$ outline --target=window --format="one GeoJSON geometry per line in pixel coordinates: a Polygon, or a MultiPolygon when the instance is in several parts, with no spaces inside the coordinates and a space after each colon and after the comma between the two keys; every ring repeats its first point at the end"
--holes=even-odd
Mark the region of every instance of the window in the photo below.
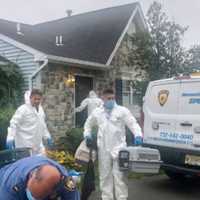
{"type": "Polygon", "coordinates": [[[131,105],[137,105],[139,101],[139,95],[137,94],[136,93],[134,89],[134,84],[132,80],[122,80],[122,93],[123,105],[129,107],[131,105]]]}

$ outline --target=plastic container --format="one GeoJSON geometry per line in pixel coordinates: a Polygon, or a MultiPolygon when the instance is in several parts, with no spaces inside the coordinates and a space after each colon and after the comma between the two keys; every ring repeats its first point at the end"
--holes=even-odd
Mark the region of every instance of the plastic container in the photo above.
{"type": "Polygon", "coordinates": [[[160,154],[158,150],[156,149],[149,148],[143,147],[139,147],[129,146],[131,147],[127,147],[120,150],[119,155],[119,164],[120,170],[124,171],[125,170],[129,170],[138,173],[146,173],[155,174],[159,173],[160,166],[162,162],[160,159],[160,154]]]}

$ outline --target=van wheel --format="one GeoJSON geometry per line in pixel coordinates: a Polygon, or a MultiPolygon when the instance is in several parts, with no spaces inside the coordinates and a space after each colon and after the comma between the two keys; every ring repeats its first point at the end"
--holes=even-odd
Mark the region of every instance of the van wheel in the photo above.
{"type": "Polygon", "coordinates": [[[186,178],[185,174],[180,173],[168,170],[165,170],[165,174],[172,180],[175,180],[180,181],[186,179],[186,178]]]}

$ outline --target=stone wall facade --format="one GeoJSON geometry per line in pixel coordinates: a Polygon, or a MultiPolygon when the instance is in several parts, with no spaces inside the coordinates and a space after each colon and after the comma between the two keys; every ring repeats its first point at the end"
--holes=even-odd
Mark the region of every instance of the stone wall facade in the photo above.
{"type": "Polygon", "coordinates": [[[65,133],[73,127],[75,126],[74,121],[74,115],[73,113],[75,105],[75,87],[69,87],[65,84],[65,80],[68,75],[72,74],[80,76],[82,75],[84,76],[93,77],[93,82],[94,90],[100,94],[102,90],[108,82],[108,77],[107,72],[103,71],[98,71],[86,69],[83,69],[75,67],[62,66],[60,65],[58,66],[54,64],[49,64],[41,73],[41,89],[44,95],[43,107],[45,111],[47,119],[47,123],[49,131],[54,138],[55,139],[65,136],[65,133]]]}
{"type": "Polygon", "coordinates": [[[65,136],[65,133],[75,126],[75,121],[73,112],[75,105],[75,87],[68,87],[65,83],[65,79],[70,74],[81,76],[93,77],[93,88],[100,96],[102,90],[106,87],[111,87],[115,88],[115,80],[117,79],[134,80],[138,79],[142,80],[146,75],[144,70],[137,69],[137,66],[133,66],[128,63],[127,55],[130,53],[130,47],[128,41],[125,37],[111,63],[110,69],[106,71],[100,70],[95,70],[70,66],[63,65],[50,63],[40,74],[41,78],[41,89],[44,95],[44,100],[43,105],[47,118],[48,129],[54,138],[57,138],[65,136]]]}

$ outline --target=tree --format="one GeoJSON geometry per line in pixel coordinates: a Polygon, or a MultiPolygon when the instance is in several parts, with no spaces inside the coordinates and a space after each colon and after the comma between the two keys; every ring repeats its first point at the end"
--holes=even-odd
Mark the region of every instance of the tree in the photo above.
{"type": "Polygon", "coordinates": [[[184,49],[181,45],[181,40],[184,34],[188,27],[183,27],[173,21],[169,21],[167,15],[162,10],[162,5],[157,2],[153,2],[149,9],[147,13],[147,23],[148,21],[150,35],[152,39],[153,59],[149,72],[150,72],[150,80],[153,80],[163,78],[167,78],[175,75],[182,71],[185,55],[184,49]]]}
{"type": "Polygon", "coordinates": [[[20,99],[21,90],[21,86],[23,81],[22,77],[17,66],[12,63],[6,62],[1,64],[0,65],[0,150],[4,149],[5,148],[7,133],[7,128],[9,124],[9,121],[15,110],[15,103],[16,105],[18,99],[20,99]]]}
{"type": "MultiPolygon", "coordinates": [[[[149,79],[149,70],[153,64],[153,55],[152,40],[150,35],[149,32],[137,32],[131,36],[127,36],[131,42],[132,43],[130,52],[128,55],[128,65],[133,66],[134,66],[136,71],[143,70],[147,71],[146,78],[149,79]]],[[[138,75],[140,75],[139,73],[138,75]]]]}
{"type": "Polygon", "coordinates": [[[137,32],[128,38],[131,45],[128,45],[131,47],[130,52],[128,58],[129,65],[135,66],[135,69],[141,69],[146,71],[146,77],[142,80],[134,80],[134,88],[137,94],[142,94],[139,96],[143,96],[149,81],[165,78],[171,77],[178,74],[183,72],[186,53],[181,45],[181,41],[187,28],[181,26],[173,21],[170,21],[167,16],[162,10],[162,5],[157,2],[153,2],[149,9],[147,13],[147,18],[148,30],[141,32],[137,32]]]}
{"type": "Polygon", "coordinates": [[[142,105],[142,98],[144,95],[149,81],[150,81],[152,72],[153,60],[154,55],[152,45],[152,39],[149,32],[145,31],[147,32],[138,32],[129,37],[128,40],[132,43],[130,52],[128,55],[128,63],[130,66],[134,66],[134,68],[136,72],[135,80],[133,82],[133,87],[135,91],[134,97],[136,94],[139,100],[140,98],[140,100],[139,104],[142,105]]]}
{"type": "Polygon", "coordinates": [[[186,53],[187,53],[185,58],[184,69],[184,73],[189,74],[195,71],[199,71],[200,69],[200,45],[195,45],[189,49],[186,53]]]}
{"type": "Polygon", "coordinates": [[[0,106],[5,106],[9,104],[15,104],[21,93],[21,88],[23,81],[22,77],[17,66],[12,63],[6,63],[8,64],[4,64],[0,65],[0,106]]]}

